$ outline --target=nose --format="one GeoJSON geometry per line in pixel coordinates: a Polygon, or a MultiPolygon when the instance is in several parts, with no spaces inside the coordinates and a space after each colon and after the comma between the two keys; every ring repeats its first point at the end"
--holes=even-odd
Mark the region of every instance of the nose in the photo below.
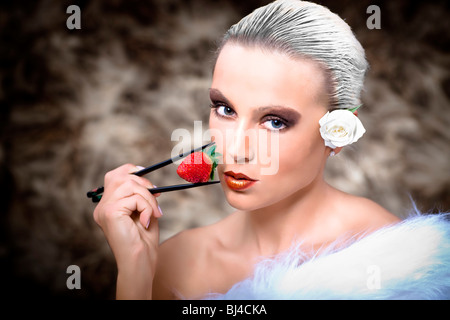
{"type": "Polygon", "coordinates": [[[245,122],[241,121],[235,130],[231,131],[228,137],[227,150],[227,157],[235,163],[242,164],[251,162],[255,157],[254,146],[255,148],[255,139],[256,137],[254,133],[251,129],[245,129],[245,122]]]}

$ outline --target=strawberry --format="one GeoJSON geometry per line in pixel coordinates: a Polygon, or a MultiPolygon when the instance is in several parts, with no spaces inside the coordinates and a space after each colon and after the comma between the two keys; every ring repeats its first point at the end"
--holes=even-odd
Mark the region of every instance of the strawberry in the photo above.
{"type": "Polygon", "coordinates": [[[178,167],[177,172],[180,177],[192,183],[207,182],[209,179],[214,180],[214,171],[217,166],[218,162],[217,156],[221,154],[215,154],[215,145],[205,152],[195,152],[186,157],[178,167]]]}

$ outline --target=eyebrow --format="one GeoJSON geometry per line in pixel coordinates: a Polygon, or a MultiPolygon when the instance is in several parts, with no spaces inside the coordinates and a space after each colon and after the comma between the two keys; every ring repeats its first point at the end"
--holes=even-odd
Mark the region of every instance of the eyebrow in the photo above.
{"type": "MultiPolygon", "coordinates": [[[[271,105],[267,106],[262,106],[257,108],[254,112],[254,114],[259,114],[263,113],[270,114],[278,116],[282,118],[290,124],[292,125],[297,123],[301,117],[301,114],[296,110],[290,107],[275,105],[271,105]]],[[[220,101],[225,103],[231,107],[233,106],[231,102],[226,98],[220,90],[214,88],[210,88],[210,97],[211,101],[220,101]]]]}
{"type": "Polygon", "coordinates": [[[300,113],[292,108],[284,106],[279,106],[275,105],[273,106],[267,106],[259,107],[257,110],[258,113],[267,113],[272,114],[278,116],[282,118],[290,124],[292,125],[297,123],[301,117],[300,113]]]}
{"type": "Polygon", "coordinates": [[[211,102],[212,101],[219,101],[224,102],[229,105],[232,106],[231,102],[224,96],[220,90],[212,88],[209,89],[210,95],[211,102]]]}

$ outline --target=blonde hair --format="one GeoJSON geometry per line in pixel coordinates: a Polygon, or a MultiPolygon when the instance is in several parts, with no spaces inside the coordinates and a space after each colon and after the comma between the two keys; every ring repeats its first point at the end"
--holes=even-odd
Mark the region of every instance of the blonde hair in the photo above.
{"type": "Polygon", "coordinates": [[[226,43],[230,42],[248,46],[259,46],[284,53],[295,58],[308,58],[319,63],[326,75],[327,81],[326,87],[329,95],[329,109],[346,108],[352,108],[361,104],[360,97],[368,64],[366,59],[364,50],[348,25],[337,15],[333,13],[327,8],[317,4],[298,0],[278,0],[255,10],[230,28],[224,36],[219,47],[219,52],[226,43]]]}

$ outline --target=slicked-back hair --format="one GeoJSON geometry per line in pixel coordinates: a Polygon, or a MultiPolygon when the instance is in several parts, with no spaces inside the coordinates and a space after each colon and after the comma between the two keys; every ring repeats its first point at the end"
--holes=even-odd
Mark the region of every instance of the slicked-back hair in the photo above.
{"type": "Polygon", "coordinates": [[[353,108],[361,104],[360,98],[368,65],[363,48],[354,35],[350,27],[337,15],[333,13],[327,8],[317,4],[298,0],[277,0],[252,12],[230,28],[224,36],[218,50],[218,55],[226,43],[233,43],[245,46],[258,46],[262,48],[286,54],[292,58],[306,58],[317,62],[325,73],[326,87],[329,102],[328,109],[353,108]]]}

